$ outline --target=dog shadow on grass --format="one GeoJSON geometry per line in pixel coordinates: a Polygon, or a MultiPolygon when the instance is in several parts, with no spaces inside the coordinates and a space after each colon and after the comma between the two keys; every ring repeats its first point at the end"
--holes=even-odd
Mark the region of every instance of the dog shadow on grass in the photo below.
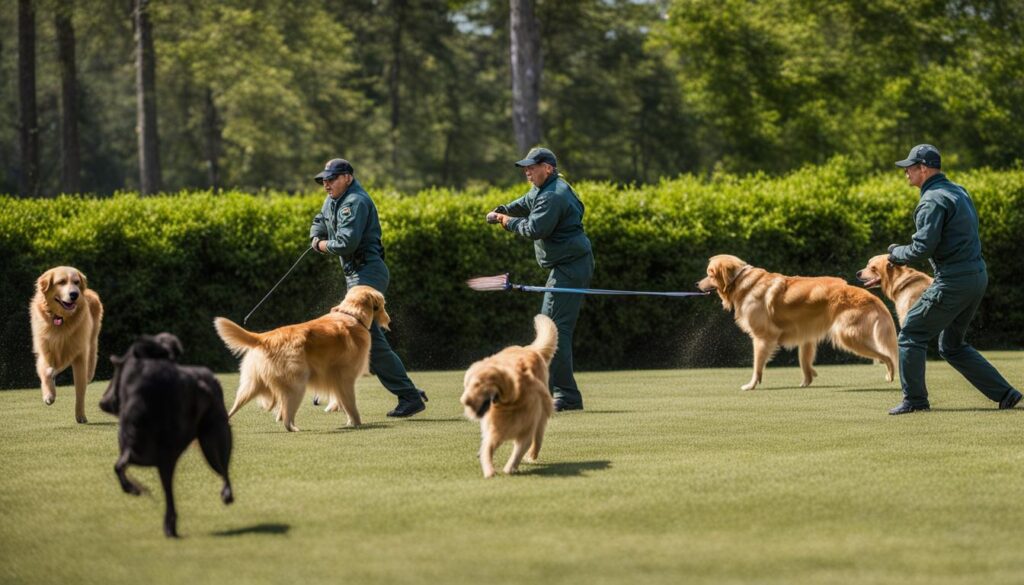
{"type": "Polygon", "coordinates": [[[518,474],[528,476],[541,476],[574,477],[585,476],[588,472],[605,470],[611,467],[611,462],[607,460],[596,460],[598,461],[565,462],[546,464],[532,464],[527,468],[520,470],[518,474]]]}
{"type": "MultiPolygon", "coordinates": [[[[327,429],[316,429],[312,430],[304,429],[300,430],[298,434],[309,435],[329,435],[342,433],[359,432],[370,430],[391,428],[393,425],[383,422],[371,422],[363,423],[357,427],[343,426],[327,429]]],[[[251,434],[289,434],[285,429],[279,427],[271,429],[258,431],[252,431],[251,434]]]]}
{"type": "Polygon", "coordinates": [[[281,523],[262,523],[249,526],[227,530],[212,533],[213,536],[222,537],[240,536],[250,534],[258,534],[281,535],[287,534],[290,529],[290,525],[281,523]]]}
{"type": "Polygon", "coordinates": [[[460,416],[454,416],[456,417],[438,418],[410,418],[402,424],[409,423],[428,423],[451,422],[458,422],[468,420],[464,417],[460,416]]]}

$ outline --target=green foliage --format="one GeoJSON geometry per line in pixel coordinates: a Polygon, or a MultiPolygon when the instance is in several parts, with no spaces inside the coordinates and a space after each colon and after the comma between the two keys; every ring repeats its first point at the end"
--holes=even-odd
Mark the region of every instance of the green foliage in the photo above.
{"type": "MultiPolygon", "coordinates": [[[[907,4],[891,0],[782,0],[758,3],[748,0],[536,0],[543,59],[540,112],[546,145],[555,150],[569,179],[649,184],[681,173],[762,172],[777,175],[844,154],[856,172],[871,172],[905,155],[912,144],[932,141],[957,168],[1015,168],[1024,146],[1024,88],[1018,78],[1024,67],[1024,10],[1020,2],[980,0],[907,4]]],[[[157,104],[165,190],[220,188],[306,190],[310,173],[334,155],[351,159],[364,180],[410,192],[436,185],[462,189],[512,184],[520,178],[510,163],[518,158],[512,134],[507,2],[398,0],[184,0],[151,3],[157,66],[157,104]]],[[[76,33],[84,192],[105,194],[138,187],[132,27],[128,2],[37,0],[37,89],[43,193],[57,193],[60,173],[59,75],[51,14],[57,7],[69,11],[76,33]]],[[[17,47],[13,39],[0,47],[0,191],[14,193],[18,183],[17,47]]],[[[0,3],[0,29],[15,39],[17,2],[0,3]]]]}
{"type": "MultiPolygon", "coordinates": [[[[39,201],[0,198],[1,315],[5,318],[0,374],[5,383],[25,382],[32,372],[26,308],[36,276],[51,265],[70,264],[83,270],[108,307],[101,340],[104,354],[123,351],[136,334],[170,330],[182,337],[193,359],[225,371],[235,365],[209,325],[215,315],[241,320],[295,261],[306,245],[309,223],[322,201],[322,194],[289,195],[198,192],[147,198],[124,193],[110,199],[68,197],[39,201]]],[[[575,185],[587,206],[585,224],[597,256],[594,288],[693,291],[711,255],[731,252],[755,265],[786,274],[831,275],[851,281],[869,257],[884,252],[889,243],[910,241],[917,192],[896,174],[859,179],[849,160],[838,159],[825,166],[804,168],[780,178],[719,173],[707,178],[687,176],[633,189],[593,182],[575,185]]],[[[460,367],[507,344],[531,336],[531,315],[540,309],[540,295],[470,291],[463,283],[469,277],[510,272],[517,283],[543,284],[546,274],[535,265],[531,243],[482,222],[485,212],[520,195],[517,189],[463,193],[437,188],[406,197],[393,191],[371,189],[379,208],[392,280],[388,295],[395,345],[412,369],[460,367]]],[[[732,365],[749,361],[749,341],[736,329],[716,298],[673,299],[589,297],[585,303],[576,336],[577,364],[584,369],[603,368],[732,365]]],[[[981,237],[992,280],[971,336],[981,346],[1019,346],[1024,328],[1024,293],[1012,282],[1022,253],[1018,235],[1024,231],[1024,172],[979,170],[951,175],[973,194],[981,219],[981,237]]],[[[249,321],[252,328],[262,330],[315,317],[339,301],[345,289],[338,259],[314,255],[306,259],[249,321]]],[[[850,359],[825,352],[822,359],[850,359]]]]}

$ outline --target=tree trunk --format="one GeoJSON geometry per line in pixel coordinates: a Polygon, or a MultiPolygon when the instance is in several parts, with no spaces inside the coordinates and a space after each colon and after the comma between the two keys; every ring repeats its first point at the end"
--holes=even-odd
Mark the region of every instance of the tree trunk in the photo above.
{"type": "Polygon", "coordinates": [[[510,43],[512,82],[513,122],[516,144],[520,153],[524,153],[530,148],[540,143],[542,132],[539,110],[540,84],[543,64],[540,49],[540,37],[539,24],[534,15],[533,0],[510,0],[510,43]]]}
{"type": "Polygon", "coordinates": [[[23,197],[36,197],[39,193],[39,131],[37,115],[36,92],[35,14],[32,0],[19,0],[18,11],[18,43],[19,47],[18,66],[19,88],[19,121],[21,166],[19,178],[19,195],[23,197]]]}
{"type": "Polygon", "coordinates": [[[138,136],[140,179],[140,191],[143,195],[157,193],[161,188],[161,170],[159,156],[159,144],[157,124],[157,110],[155,86],[155,53],[151,25],[148,12],[149,0],[134,0],[134,14],[136,53],[137,130],[138,136]]]}
{"type": "Polygon", "coordinates": [[[61,75],[61,149],[62,155],[61,178],[61,191],[65,193],[78,193],[81,189],[80,183],[81,169],[78,124],[77,86],[75,48],[76,44],[74,30],[71,18],[72,3],[68,2],[56,8],[55,25],[57,34],[59,63],[61,75]]]}
{"type": "Polygon", "coordinates": [[[401,47],[406,5],[406,0],[393,0],[392,5],[391,17],[394,21],[394,27],[392,31],[392,61],[389,79],[389,97],[391,105],[391,142],[392,170],[393,176],[399,176],[399,134],[401,106],[400,93],[401,47]]]}
{"type": "Polygon", "coordinates": [[[209,187],[214,190],[220,189],[221,181],[219,167],[219,158],[221,150],[222,130],[220,120],[213,97],[212,89],[206,88],[203,123],[204,147],[207,162],[209,187]]]}

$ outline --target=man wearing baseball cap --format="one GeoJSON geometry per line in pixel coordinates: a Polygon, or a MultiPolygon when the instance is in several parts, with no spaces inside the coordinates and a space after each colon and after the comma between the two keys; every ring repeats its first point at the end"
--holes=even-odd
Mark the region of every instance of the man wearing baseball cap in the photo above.
{"type": "MultiPolygon", "coordinates": [[[[327,195],[320,211],[314,218],[310,229],[311,247],[319,253],[338,255],[345,273],[347,288],[365,284],[386,295],[390,276],[388,268],[384,261],[385,254],[381,238],[382,231],[375,204],[354,175],[353,166],[346,160],[338,158],[327,162],[323,170],[313,178],[322,185],[327,195]]],[[[425,410],[426,393],[417,389],[409,377],[403,363],[391,347],[378,323],[373,322],[371,329],[370,368],[387,390],[398,397],[398,405],[386,415],[390,417],[408,417],[425,410]]]]}
{"type": "Polygon", "coordinates": [[[988,361],[965,340],[966,331],[984,295],[988,280],[987,269],[981,251],[977,213],[971,197],[963,187],[948,180],[941,170],[941,157],[938,149],[928,143],[913,147],[906,159],[894,163],[903,169],[910,185],[920,188],[920,198],[915,213],[916,231],[909,245],[889,245],[889,262],[900,265],[928,259],[933,267],[934,281],[908,313],[899,337],[899,356],[901,384],[904,398],[901,404],[889,411],[892,416],[930,409],[925,383],[926,344],[938,334],[940,355],[973,385],[1002,409],[1012,409],[1023,398],[988,361]]]}
{"type": "MultiPolygon", "coordinates": [[[[550,270],[546,287],[585,288],[589,286],[594,267],[591,243],[583,228],[584,205],[571,186],[558,174],[556,156],[547,148],[533,148],[516,166],[522,168],[532,187],[525,195],[488,213],[486,219],[488,223],[500,224],[507,230],[534,241],[536,260],[541,267],[550,270]]],[[[554,320],[558,330],[557,349],[550,366],[549,386],[555,400],[555,410],[583,410],[583,399],[573,375],[572,341],[575,326],[583,300],[583,294],[546,292],[543,298],[541,312],[554,320]]]]}

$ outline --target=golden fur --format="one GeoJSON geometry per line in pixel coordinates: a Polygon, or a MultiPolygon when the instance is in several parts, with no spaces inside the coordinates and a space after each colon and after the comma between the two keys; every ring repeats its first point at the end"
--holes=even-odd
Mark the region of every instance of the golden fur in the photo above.
{"type": "Polygon", "coordinates": [[[761,381],[764,367],[779,346],[799,348],[799,360],[803,375],[802,387],[809,385],[817,375],[813,365],[817,344],[826,337],[837,347],[862,356],[878,360],[886,366],[886,381],[893,382],[898,355],[896,332],[892,317],[882,301],[867,291],[832,277],[791,277],[754,267],[732,255],[716,255],[709,260],[707,276],[697,284],[702,291],[717,290],[725,310],[733,310],[736,324],[752,338],[754,350],[754,370],[751,380],[741,388],[752,391],[761,381]]]}
{"type": "Polygon", "coordinates": [[[467,417],[480,420],[482,439],[479,455],[484,477],[488,478],[494,475],[493,456],[496,449],[505,441],[514,440],[514,449],[504,468],[506,474],[514,473],[529,448],[528,461],[535,461],[539,454],[547,422],[553,411],[553,401],[548,384],[550,363],[556,348],[558,333],[554,322],[547,316],[537,315],[534,321],[537,337],[530,346],[510,346],[492,356],[476,362],[469,367],[464,378],[464,392],[461,398],[467,417]]]}
{"type": "Polygon", "coordinates": [[[355,384],[358,377],[368,370],[371,339],[369,329],[375,319],[386,330],[390,322],[383,295],[370,286],[351,287],[343,301],[326,315],[304,323],[286,326],[263,333],[249,332],[226,318],[220,317],[213,320],[219,336],[236,355],[242,355],[239,386],[229,417],[254,398],[259,398],[266,410],[277,409],[277,420],[282,420],[287,431],[299,431],[293,421],[307,386],[319,394],[329,396],[332,403],[339,403],[346,413],[351,427],[361,423],[355,400],[355,384]]]}
{"type": "Polygon", "coordinates": [[[857,277],[861,280],[866,288],[880,288],[883,295],[894,303],[901,327],[905,322],[907,314],[923,293],[933,283],[933,278],[926,274],[906,266],[895,265],[888,262],[888,255],[883,254],[872,257],[868,262],[866,267],[857,273],[857,277]]]}
{"type": "Polygon", "coordinates": [[[37,356],[36,367],[41,384],[42,397],[45,404],[50,405],[56,400],[56,376],[68,367],[72,366],[76,397],[75,406],[75,418],[78,423],[86,423],[84,404],[86,388],[94,377],[97,361],[98,341],[103,315],[102,303],[96,292],[88,288],[86,276],[74,267],[62,266],[48,269],[36,280],[36,291],[29,306],[34,354],[37,356]]]}

